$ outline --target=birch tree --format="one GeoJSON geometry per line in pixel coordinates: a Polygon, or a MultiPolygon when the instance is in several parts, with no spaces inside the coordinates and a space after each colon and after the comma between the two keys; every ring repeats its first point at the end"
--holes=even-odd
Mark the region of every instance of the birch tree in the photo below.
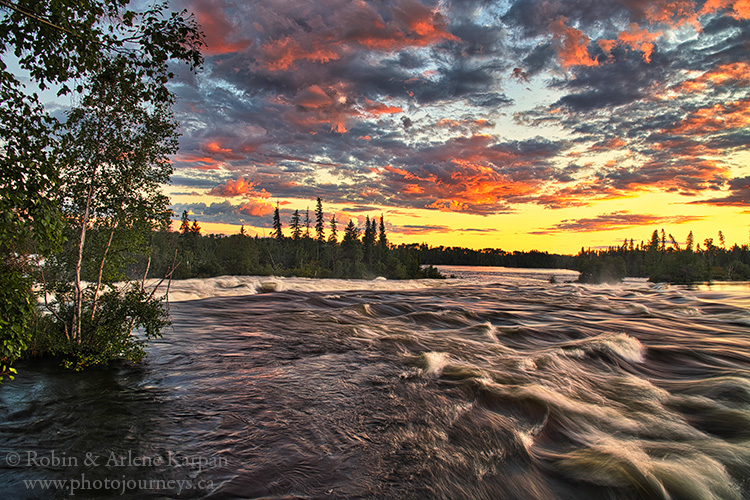
{"type": "MultiPolygon", "coordinates": [[[[104,219],[85,208],[88,192],[103,172],[88,170],[88,185],[83,177],[68,185],[78,185],[77,201],[84,201],[78,220],[71,215],[72,203],[65,206],[66,214],[62,218],[57,194],[62,186],[62,169],[68,166],[55,151],[59,151],[58,121],[41,105],[36,90],[55,89],[59,95],[71,95],[74,101],[97,95],[94,89],[108,73],[112,79],[125,78],[134,90],[138,84],[136,99],[156,109],[170,106],[174,98],[167,85],[172,76],[169,65],[175,61],[185,62],[193,70],[201,64],[202,35],[194,19],[185,12],[169,12],[165,4],[152,4],[143,10],[131,9],[129,0],[57,0],[51,3],[32,0],[1,0],[0,5],[0,220],[0,364],[0,380],[13,361],[22,355],[30,340],[28,326],[35,313],[34,283],[32,277],[39,257],[47,257],[59,249],[65,224],[76,221],[87,227],[104,219]],[[21,83],[27,79],[31,81],[31,87],[21,83]]],[[[84,230],[77,240],[84,252],[71,258],[83,268],[86,258],[86,235],[84,230]]],[[[84,163],[91,165],[103,150],[94,148],[84,163]]],[[[70,324],[69,336],[80,337],[81,329],[76,322],[70,324]]],[[[122,197],[111,196],[112,209],[118,208],[122,197]]],[[[74,306],[79,320],[83,318],[81,301],[74,306]]],[[[123,200],[121,209],[136,210],[135,206],[123,200]]],[[[95,100],[81,103],[81,108],[93,108],[95,100]]],[[[102,281],[110,258],[104,258],[102,281]]],[[[71,114],[68,122],[84,124],[71,114]]],[[[79,280],[75,287],[82,297],[83,289],[79,280]]],[[[118,236],[112,232],[112,246],[118,236]]],[[[106,113],[93,114],[101,119],[106,113]]]]}

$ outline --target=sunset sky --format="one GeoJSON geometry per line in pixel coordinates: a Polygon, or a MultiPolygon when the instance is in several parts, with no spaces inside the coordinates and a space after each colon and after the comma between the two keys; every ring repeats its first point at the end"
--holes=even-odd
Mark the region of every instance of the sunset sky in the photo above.
{"type": "Polygon", "coordinates": [[[339,221],[385,215],[390,241],[574,253],[581,248],[617,245],[625,239],[648,240],[654,229],[663,229],[682,243],[691,229],[699,243],[723,230],[728,244],[748,244],[750,211],[750,0],[505,0],[318,0],[312,1],[172,0],[172,8],[193,11],[206,34],[205,66],[196,76],[180,72],[173,88],[179,98],[175,109],[183,131],[171,186],[165,187],[177,215],[187,209],[207,232],[237,233],[243,223],[250,234],[269,235],[273,208],[279,203],[285,228],[294,209],[314,211],[316,197],[322,197],[327,219],[335,212],[339,221]]]}

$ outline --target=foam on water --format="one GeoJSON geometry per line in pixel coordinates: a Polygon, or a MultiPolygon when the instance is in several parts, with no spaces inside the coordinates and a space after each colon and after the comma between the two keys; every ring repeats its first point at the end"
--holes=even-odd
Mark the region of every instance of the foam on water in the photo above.
{"type": "MultiPolygon", "coordinates": [[[[116,471],[130,478],[212,479],[216,489],[188,494],[202,498],[320,498],[548,500],[606,498],[611,500],[658,499],[731,500],[750,497],[750,313],[746,287],[667,287],[633,279],[612,286],[563,283],[572,271],[450,268],[456,279],[416,281],[362,280],[319,280],[277,277],[224,277],[170,283],[172,326],[148,346],[148,362],[140,367],[117,367],[114,371],[71,374],[49,365],[23,365],[17,380],[0,388],[0,458],[16,450],[129,451],[149,455],[172,451],[185,456],[217,456],[227,458],[229,466],[199,471],[186,468],[116,471]]],[[[0,463],[0,498],[35,498],[24,489],[22,479],[68,479],[73,473],[104,479],[112,470],[42,470],[3,468],[0,463]]],[[[186,493],[141,491],[122,494],[126,499],[186,497],[186,493]]]]}
{"type": "MultiPolygon", "coordinates": [[[[168,283],[163,281],[158,289],[157,296],[165,296],[169,284],[169,302],[178,302],[215,297],[227,297],[286,291],[313,292],[334,292],[360,290],[373,291],[395,291],[421,289],[450,285],[456,283],[448,280],[387,280],[381,277],[371,280],[319,279],[287,277],[224,276],[213,278],[174,280],[168,283]]],[[[146,282],[147,287],[154,287],[160,280],[153,279],[146,282]]]]}

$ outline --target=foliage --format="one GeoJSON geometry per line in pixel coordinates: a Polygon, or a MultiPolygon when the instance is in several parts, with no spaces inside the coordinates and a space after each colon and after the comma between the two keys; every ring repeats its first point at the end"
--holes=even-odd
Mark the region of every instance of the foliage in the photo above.
{"type": "Polygon", "coordinates": [[[447,247],[443,246],[431,247],[425,244],[412,244],[407,246],[413,248],[418,251],[422,261],[434,265],[494,266],[499,267],[563,269],[576,269],[576,259],[572,256],[548,253],[534,250],[527,252],[516,251],[508,252],[498,248],[473,249],[461,247],[447,247]]]}
{"type": "Polygon", "coordinates": [[[158,303],[146,298],[144,290],[133,285],[120,292],[113,282],[125,278],[124,267],[132,256],[145,249],[152,231],[169,223],[168,199],[160,192],[160,186],[169,180],[172,170],[168,157],[177,149],[176,124],[172,121],[169,103],[150,103],[145,92],[146,86],[116,58],[110,71],[93,77],[88,84],[90,90],[79,107],[73,108],[62,126],[57,156],[63,166],[59,202],[71,235],[63,252],[50,256],[49,263],[43,268],[45,301],[53,326],[37,335],[53,335],[55,340],[48,342],[52,353],[65,353],[67,365],[77,369],[118,359],[137,361],[142,357],[138,342],[130,339],[133,328],[143,324],[150,328],[153,318],[163,314],[158,303]],[[55,291],[51,304],[46,298],[48,285],[55,291]],[[83,283],[83,274],[89,275],[90,285],[83,283]]]}
{"type": "MultiPolygon", "coordinates": [[[[3,346],[0,363],[7,367],[29,347],[28,326],[43,323],[35,315],[34,278],[45,288],[47,278],[76,279],[73,323],[83,325],[84,295],[90,300],[92,322],[98,317],[97,307],[113,311],[111,289],[98,299],[100,286],[122,272],[122,257],[151,234],[154,209],[165,211],[160,219],[166,219],[166,201],[149,192],[165,175],[151,175],[154,165],[162,162],[166,151],[174,150],[174,124],[168,117],[173,97],[167,86],[171,61],[183,61],[193,69],[201,63],[202,36],[193,18],[183,13],[168,12],[166,4],[154,4],[139,12],[129,9],[129,0],[58,0],[51,2],[19,0],[0,3],[0,196],[0,340],[3,346]],[[73,94],[80,104],[61,125],[41,104],[34,89],[55,88],[58,95],[73,94]],[[85,293],[78,277],[88,266],[98,268],[99,279],[93,291],[85,293]],[[62,253],[63,235],[78,236],[78,258],[62,253]],[[85,232],[92,229],[110,229],[103,241],[86,241],[85,232]],[[20,71],[10,72],[8,62],[12,57],[20,71]],[[28,78],[30,88],[20,83],[28,78]]],[[[68,323],[68,332],[76,343],[83,341],[82,328],[68,323]]],[[[127,303],[136,296],[129,292],[117,297],[127,303]]],[[[62,316],[51,315],[49,321],[60,321],[62,316]]],[[[168,179],[168,163],[161,166],[168,179]]]]}
{"type": "Polygon", "coordinates": [[[719,246],[715,245],[712,238],[705,239],[702,246],[697,244],[694,250],[695,240],[692,231],[688,234],[684,248],[680,248],[674,237],[656,229],[647,245],[642,242],[637,246],[633,240],[625,240],[621,246],[600,250],[586,250],[582,248],[577,256],[535,251],[523,252],[506,252],[497,248],[473,249],[458,247],[431,247],[425,244],[400,245],[392,249],[404,252],[416,252],[421,262],[436,265],[488,266],[526,268],[556,268],[578,270],[580,274],[579,281],[589,283],[614,282],[621,281],[625,276],[636,277],[645,277],[655,282],[659,281],[685,284],[713,280],[750,280],[750,247],[736,245],[729,249],[725,248],[723,234],[718,234],[719,246]]]}
{"type": "Polygon", "coordinates": [[[93,296],[96,291],[94,286],[86,287],[83,292],[87,300],[83,300],[81,334],[80,342],[70,342],[69,326],[74,320],[76,313],[71,297],[72,287],[58,289],[59,294],[53,310],[54,314],[41,317],[36,327],[30,351],[32,355],[50,355],[61,358],[63,366],[79,371],[86,367],[107,365],[114,361],[122,360],[137,363],[141,361],[145,354],[144,347],[146,340],[161,336],[161,329],[169,323],[162,301],[155,298],[138,283],[129,283],[119,287],[110,284],[96,302],[95,310],[93,296]],[[139,337],[133,334],[135,328],[143,329],[143,335],[139,337]]]}
{"type": "MultiPolygon", "coordinates": [[[[331,236],[328,241],[322,240],[322,232],[313,234],[301,232],[295,237],[281,239],[275,234],[268,238],[250,237],[244,234],[228,236],[211,235],[186,238],[180,234],[165,230],[154,232],[153,237],[153,249],[150,262],[151,269],[157,274],[168,273],[175,260],[179,263],[172,277],[179,279],[208,277],[222,275],[283,275],[320,278],[373,278],[379,276],[395,279],[428,278],[441,278],[440,273],[433,267],[423,268],[418,253],[412,249],[388,246],[384,222],[381,217],[380,240],[376,241],[376,221],[367,219],[365,237],[352,219],[348,222],[342,242],[336,241],[334,228],[337,221],[333,215],[331,236]]],[[[138,264],[130,268],[130,275],[134,277],[141,276],[148,262],[143,257],[138,264]]],[[[322,203],[319,198],[316,210],[316,220],[323,221],[322,203]]],[[[293,233],[299,211],[295,211],[291,225],[293,233]]]]}
{"type": "Polygon", "coordinates": [[[735,245],[728,250],[725,246],[723,235],[719,230],[720,246],[714,245],[712,237],[705,239],[703,249],[699,244],[694,248],[694,237],[692,231],[687,235],[685,246],[681,248],[672,235],[666,235],[664,231],[654,230],[648,244],[641,243],[637,247],[632,240],[625,240],[621,246],[598,251],[586,251],[582,249],[577,258],[582,281],[591,280],[596,281],[597,271],[601,277],[612,276],[648,277],[651,282],[668,282],[678,284],[686,284],[716,280],[750,280],[750,247],[746,245],[741,246],[735,245]]]}

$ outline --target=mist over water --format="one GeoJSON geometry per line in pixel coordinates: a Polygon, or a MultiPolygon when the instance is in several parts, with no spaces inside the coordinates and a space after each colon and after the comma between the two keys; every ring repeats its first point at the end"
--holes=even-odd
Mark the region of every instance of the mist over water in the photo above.
{"type": "Polygon", "coordinates": [[[676,287],[629,280],[619,285],[583,285],[570,282],[578,275],[569,271],[440,267],[456,279],[411,282],[230,277],[172,283],[170,294],[173,325],[151,344],[145,365],[76,374],[39,361],[20,365],[18,380],[0,386],[0,498],[150,498],[617,499],[750,499],[750,287],[747,283],[676,287]],[[43,491],[37,480],[69,481],[43,491]],[[73,492],[70,480],[80,480],[82,486],[73,492]]]}

